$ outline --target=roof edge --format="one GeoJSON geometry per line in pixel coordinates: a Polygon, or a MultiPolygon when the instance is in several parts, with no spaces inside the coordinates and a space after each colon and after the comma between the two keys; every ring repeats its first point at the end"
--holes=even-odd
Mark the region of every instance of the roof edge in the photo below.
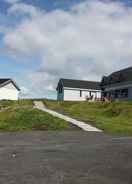
{"type": "Polygon", "coordinates": [[[2,87],[10,83],[11,81],[15,87],[16,87],[18,91],[22,91],[21,90],[14,80],[10,79],[6,79],[8,80],[4,82],[0,85],[0,87],[2,87]]]}

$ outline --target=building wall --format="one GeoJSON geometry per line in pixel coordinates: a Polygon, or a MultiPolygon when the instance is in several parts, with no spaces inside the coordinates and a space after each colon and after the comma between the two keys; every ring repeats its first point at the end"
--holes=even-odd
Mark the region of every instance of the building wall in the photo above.
{"type": "Polygon", "coordinates": [[[128,99],[132,100],[132,87],[129,87],[128,90],[128,99]]]}
{"type": "Polygon", "coordinates": [[[19,92],[12,83],[10,83],[5,86],[0,88],[0,100],[18,100],[19,94],[19,92]]]}
{"type": "Polygon", "coordinates": [[[83,100],[80,96],[80,91],[78,90],[66,90],[65,88],[64,93],[64,101],[82,101],[83,100]]]}
{"type": "Polygon", "coordinates": [[[59,91],[57,91],[57,100],[62,101],[64,100],[64,90],[62,90],[62,93],[59,93],[59,91]]]}
{"type": "MultiPolygon", "coordinates": [[[[124,97],[123,99],[123,97],[119,98],[115,98],[113,99],[124,100],[132,100],[132,87],[130,86],[122,86],[124,85],[120,86],[120,89],[119,87],[117,88],[113,88],[112,91],[114,91],[118,89],[119,90],[124,89],[128,89],[128,97],[124,97]]],[[[108,93],[112,90],[108,91],[110,90],[106,88],[105,91],[106,91],[108,96],[109,96],[108,93]]]]}
{"type": "MultiPolygon", "coordinates": [[[[85,101],[87,96],[89,98],[90,96],[90,92],[88,91],[83,91],[83,89],[81,93],[82,93],[81,98],[80,96],[80,90],[73,90],[69,89],[71,90],[67,89],[64,89],[63,96],[63,100],[66,101],[85,101]]],[[[91,95],[93,95],[94,99],[96,96],[97,98],[101,98],[101,92],[97,92],[97,93],[92,92],[91,95]]]]}

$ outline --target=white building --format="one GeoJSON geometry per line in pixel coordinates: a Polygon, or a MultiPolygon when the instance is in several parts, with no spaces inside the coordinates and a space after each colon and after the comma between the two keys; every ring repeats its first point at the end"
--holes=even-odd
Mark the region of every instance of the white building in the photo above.
{"type": "Polygon", "coordinates": [[[91,81],[71,80],[73,79],[60,79],[58,83],[58,85],[56,89],[57,91],[57,100],[64,101],[82,101],[89,100],[93,101],[101,98],[101,93],[100,84],[99,82],[91,81]]]}
{"type": "Polygon", "coordinates": [[[19,96],[20,89],[19,88],[15,82],[11,79],[0,79],[0,100],[18,100],[19,96]]]}

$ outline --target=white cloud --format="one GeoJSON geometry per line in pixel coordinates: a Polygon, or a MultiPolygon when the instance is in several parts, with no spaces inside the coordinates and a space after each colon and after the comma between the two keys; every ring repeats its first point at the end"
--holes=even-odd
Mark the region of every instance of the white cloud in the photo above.
{"type": "Polygon", "coordinates": [[[6,0],[4,1],[10,4],[12,4],[20,2],[20,0],[6,0]]]}
{"type": "Polygon", "coordinates": [[[12,52],[12,54],[20,56],[37,56],[40,61],[39,71],[31,73],[28,78],[33,81],[33,85],[39,85],[42,90],[55,88],[57,81],[60,77],[94,80],[99,80],[103,74],[108,73],[121,67],[123,67],[131,64],[132,54],[132,44],[131,40],[132,36],[132,26],[131,22],[132,18],[132,8],[126,8],[123,4],[119,3],[94,1],[87,1],[73,7],[69,11],[59,10],[54,10],[50,12],[44,12],[30,5],[31,6],[24,4],[14,5],[7,11],[11,14],[20,12],[26,15],[28,11],[30,16],[24,17],[23,21],[19,23],[11,30],[5,33],[3,41],[8,51],[12,52]]]}

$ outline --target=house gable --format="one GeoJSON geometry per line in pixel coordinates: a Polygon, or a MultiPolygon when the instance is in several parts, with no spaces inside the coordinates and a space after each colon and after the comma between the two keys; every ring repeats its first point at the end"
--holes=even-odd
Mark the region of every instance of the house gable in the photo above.
{"type": "Polygon", "coordinates": [[[18,90],[15,85],[11,82],[1,87],[2,88],[4,88],[12,90],[18,90]]]}
{"type": "Polygon", "coordinates": [[[8,89],[15,89],[19,91],[20,91],[20,89],[15,82],[11,79],[0,79],[0,88],[4,87],[8,89]]]}

